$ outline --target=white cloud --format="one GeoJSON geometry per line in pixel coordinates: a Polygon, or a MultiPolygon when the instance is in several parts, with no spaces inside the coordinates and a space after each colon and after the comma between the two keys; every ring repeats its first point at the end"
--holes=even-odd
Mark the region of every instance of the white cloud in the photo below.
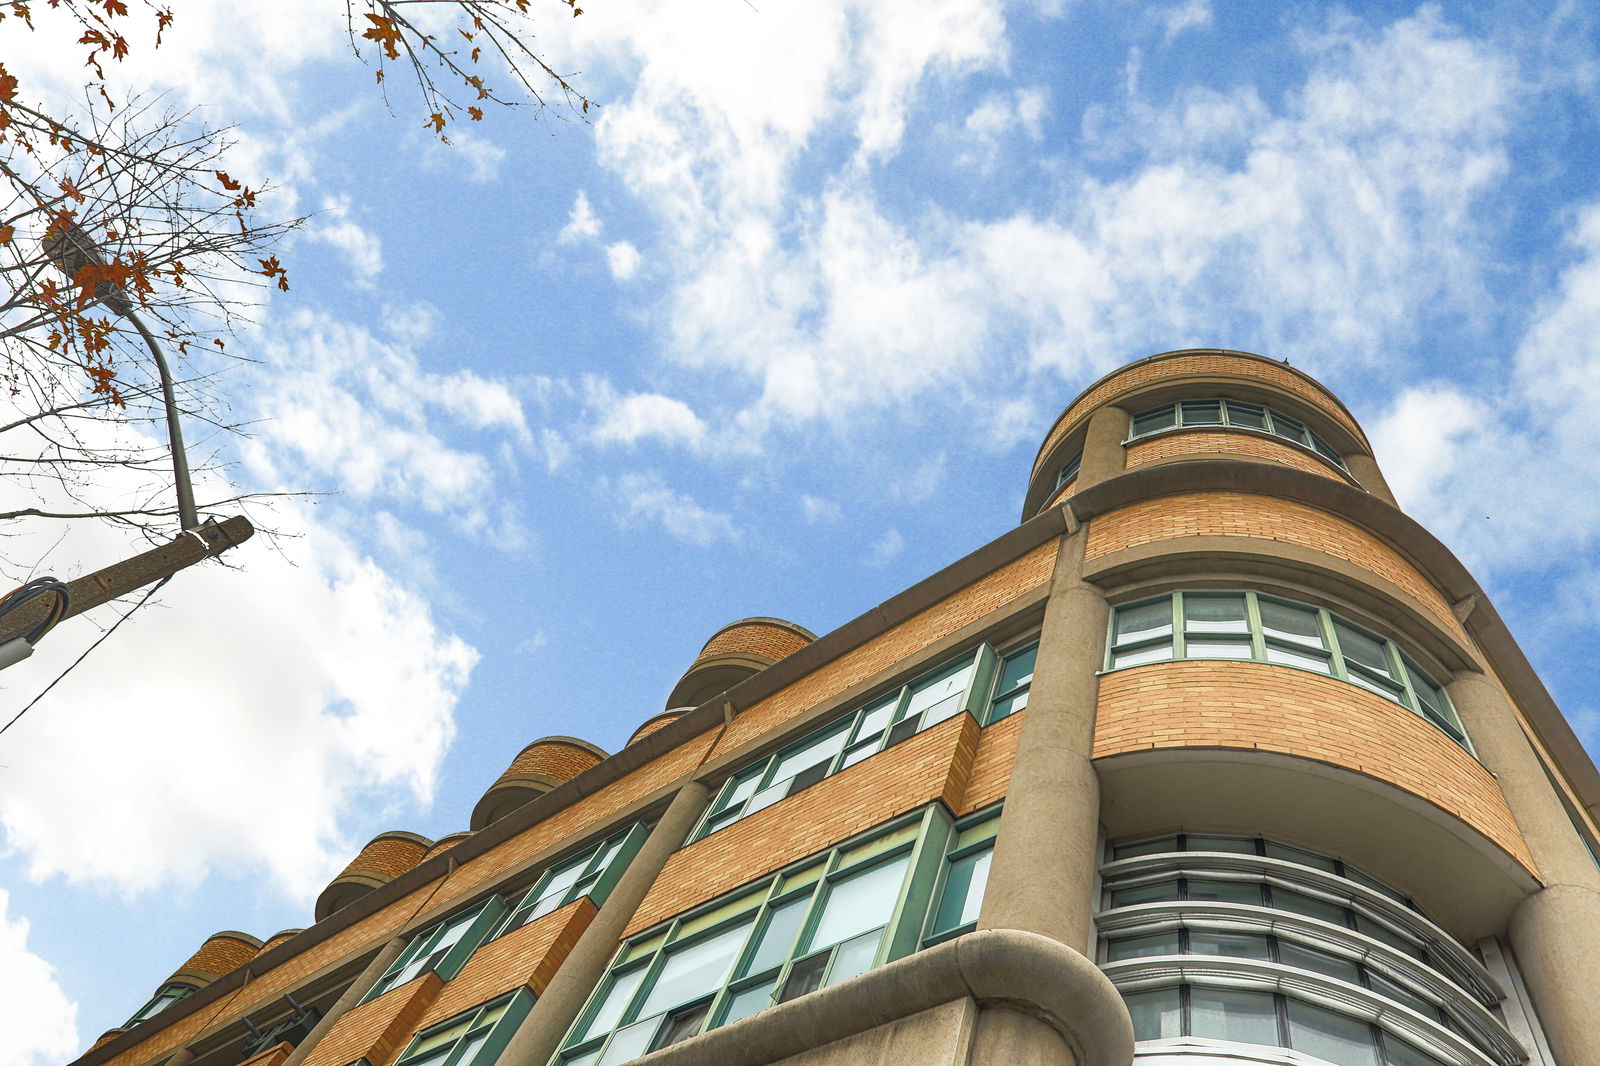
{"type": "Polygon", "coordinates": [[[1214,18],[1210,0],[1184,0],[1180,3],[1154,13],[1160,22],[1165,43],[1169,44],[1177,37],[1190,30],[1209,26],[1214,18]]]}
{"type": "Polygon", "coordinates": [[[350,216],[350,202],[348,197],[337,197],[324,202],[322,215],[309,231],[309,236],[328,244],[341,254],[349,266],[352,274],[351,280],[356,286],[371,290],[374,286],[374,280],[383,268],[381,241],[377,235],[356,223],[350,216]]]}
{"type": "Polygon", "coordinates": [[[688,405],[679,400],[657,394],[638,393],[620,396],[609,383],[600,378],[588,378],[586,382],[588,401],[595,423],[591,435],[597,443],[638,444],[642,439],[696,446],[704,440],[708,428],[688,405]]]}
{"type": "Polygon", "coordinates": [[[672,489],[656,474],[626,474],[607,486],[606,493],[617,500],[626,523],[643,522],[654,525],[676,539],[698,547],[708,547],[719,542],[736,543],[741,538],[729,515],[708,510],[691,497],[672,489]]]}
{"type": "Polygon", "coordinates": [[[842,518],[842,512],[838,504],[832,501],[808,495],[802,495],[800,501],[803,515],[807,522],[813,524],[838,521],[842,518]]]}
{"type": "Polygon", "coordinates": [[[620,241],[606,246],[607,263],[613,278],[620,281],[631,279],[638,270],[641,260],[640,254],[632,243],[625,241],[620,241]]]}
{"type": "Polygon", "coordinates": [[[440,147],[457,154],[468,164],[470,180],[479,183],[486,183],[496,180],[499,176],[500,168],[507,154],[505,150],[483,136],[473,133],[458,124],[450,134],[450,145],[440,147]]]}
{"type": "Polygon", "coordinates": [[[883,567],[900,555],[905,547],[904,537],[897,529],[891,528],[868,548],[864,561],[869,567],[883,567]]]}
{"type": "Polygon", "coordinates": [[[52,966],[28,948],[29,923],[23,916],[8,917],[9,894],[0,887],[0,1066],[44,1066],[69,1060],[81,1046],[77,1033],[77,1006],[58,985],[52,966]]]}
{"type": "Polygon", "coordinates": [[[569,213],[568,222],[557,235],[557,243],[568,244],[598,238],[602,228],[602,223],[594,213],[585,192],[580,190],[569,213]]]}

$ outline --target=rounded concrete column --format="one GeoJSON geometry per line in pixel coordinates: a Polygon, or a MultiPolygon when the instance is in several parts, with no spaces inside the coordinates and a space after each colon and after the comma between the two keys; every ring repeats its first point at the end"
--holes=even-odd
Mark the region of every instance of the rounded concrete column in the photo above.
{"type": "Polygon", "coordinates": [[[974,1033],[972,1051],[964,1066],[1098,1066],[1098,1064],[1080,1063],[1066,1041],[1046,1022],[1022,1011],[993,1006],[980,1010],[974,1033]]]}
{"type": "Polygon", "coordinates": [[[642,847],[529,1012],[497,1061],[504,1066],[544,1066],[555,1053],[604,973],[625,928],[672,854],[680,848],[709,804],[713,793],[702,783],[693,780],[680,789],[642,847]]]}
{"type": "Polygon", "coordinates": [[[308,1034],[290,1053],[280,1066],[299,1066],[343,1015],[362,1000],[403,951],[409,938],[396,936],[385,944],[308,1034]]]}
{"type": "Polygon", "coordinates": [[[1494,773],[1546,887],[1525,898],[1513,913],[1507,932],[1519,967],[1552,1048],[1562,1063],[1600,1063],[1600,1024],[1594,1019],[1592,990],[1600,987],[1600,875],[1504,693],[1480,673],[1460,675],[1446,690],[1484,766],[1494,773]]]}
{"type": "Polygon", "coordinates": [[[1103,406],[1093,412],[1088,421],[1080,468],[1075,489],[1078,492],[1122,474],[1126,468],[1126,450],[1124,446],[1130,427],[1128,412],[1117,406],[1103,406]]]}
{"type": "Polygon", "coordinates": [[[1036,660],[1034,677],[995,847],[991,871],[978,923],[980,929],[1019,929],[1049,937],[1083,954],[1089,951],[1099,816],[1099,780],[1091,761],[1096,704],[1109,609],[1101,593],[1081,580],[1085,531],[1081,529],[1061,542],[1036,660]]]}
{"type": "Polygon", "coordinates": [[[1363,453],[1351,453],[1342,456],[1350,473],[1368,493],[1394,506],[1399,507],[1374,457],[1363,453]]]}

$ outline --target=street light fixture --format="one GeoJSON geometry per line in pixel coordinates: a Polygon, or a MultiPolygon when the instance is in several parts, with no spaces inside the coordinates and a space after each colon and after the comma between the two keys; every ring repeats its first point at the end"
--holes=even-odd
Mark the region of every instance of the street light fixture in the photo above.
{"type": "MultiPolygon", "coordinates": [[[[199,526],[191,481],[174,394],[173,380],[160,346],[135,310],[125,291],[113,282],[101,281],[95,287],[95,297],[112,311],[132,323],[147,345],[157,366],[162,390],[181,529],[190,532],[199,526]]],[[[63,226],[59,222],[47,232],[41,243],[52,264],[73,281],[86,266],[106,266],[101,250],[74,221],[63,226]]]]}

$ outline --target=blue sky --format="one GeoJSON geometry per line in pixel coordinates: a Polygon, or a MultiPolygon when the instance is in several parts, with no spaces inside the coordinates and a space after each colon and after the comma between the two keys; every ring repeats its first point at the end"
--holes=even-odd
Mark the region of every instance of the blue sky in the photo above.
{"type": "MultiPolygon", "coordinates": [[[[260,362],[235,368],[221,387],[254,436],[222,441],[236,486],[327,493],[250,513],[277,533],[172,582],[0,743],[0,1066],[60,1061],[123,1021],[211,931],[305,926],[318,890],[377,831],[453,832],[523,743],[547,733],[576,734],[613,751],[654,712],[708,635],[733,618],[772,613],[824,633],[1012,526],[1038,441],[1068,399],[1112,366],[1165,349],[1218,345],[1286,358],[1335,388],[1364,423],[1401,501],[1474,569],[1591,750],[1600,745],[1595,578],[1600,519],[1600,212],[1594,16],[1579,4],[1362,5],[967,1],[594,3],[575,21],[552,1],[542,46],[601,105],[591,125],[499,113],[437,145],[402,93],[388,112],[342,36],[342,5],[322,0],[185,4],[161,53],[134,57],[117,76],[239,126],[234,172],[275,180],[277,209],[317,212],[281,250],[293,283],[234,344],[260,362]]],[[[127,545],[106,529],[13,536],[7,560],[68,575],[118,556],[127,545]]],[[[28,700],[100,633],[78,619],[0,679],[5,705],[28,700]]],[[[78,76],[76,53],[27,55],[27,84],[60,93],[78,76]]]]}

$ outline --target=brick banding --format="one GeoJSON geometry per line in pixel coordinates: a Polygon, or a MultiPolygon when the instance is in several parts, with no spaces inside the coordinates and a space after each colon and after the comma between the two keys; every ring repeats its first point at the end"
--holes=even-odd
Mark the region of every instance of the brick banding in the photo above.
{"type": "Polygon", "coordinates": [[[630,745],[644,739],[675,721],[686,713],[689,708],[676,708],[664,712],[648,719],[638,727],[627,743],[630,745]]]}
{"type": "Polygon", "coordinates": [[[1288,443],[1255,433],[1226,429],[1172,431],[1132,442],[1126,447],[1126,467],[1131,468],[1151,463],[1183,458],[1231,457],[1279,463],[1309,473],[1349,483],[1353,480],[1321,457],[1288,443]]]}
{"type": "Polygon", "coordinates": [[[208,937],[197,950],[169,980],[182,979],[189,983],[207,984],[206,978],[221,977],[255,958],[263,948],[262,941],[251,934],[225,929],[208,937]]]}

